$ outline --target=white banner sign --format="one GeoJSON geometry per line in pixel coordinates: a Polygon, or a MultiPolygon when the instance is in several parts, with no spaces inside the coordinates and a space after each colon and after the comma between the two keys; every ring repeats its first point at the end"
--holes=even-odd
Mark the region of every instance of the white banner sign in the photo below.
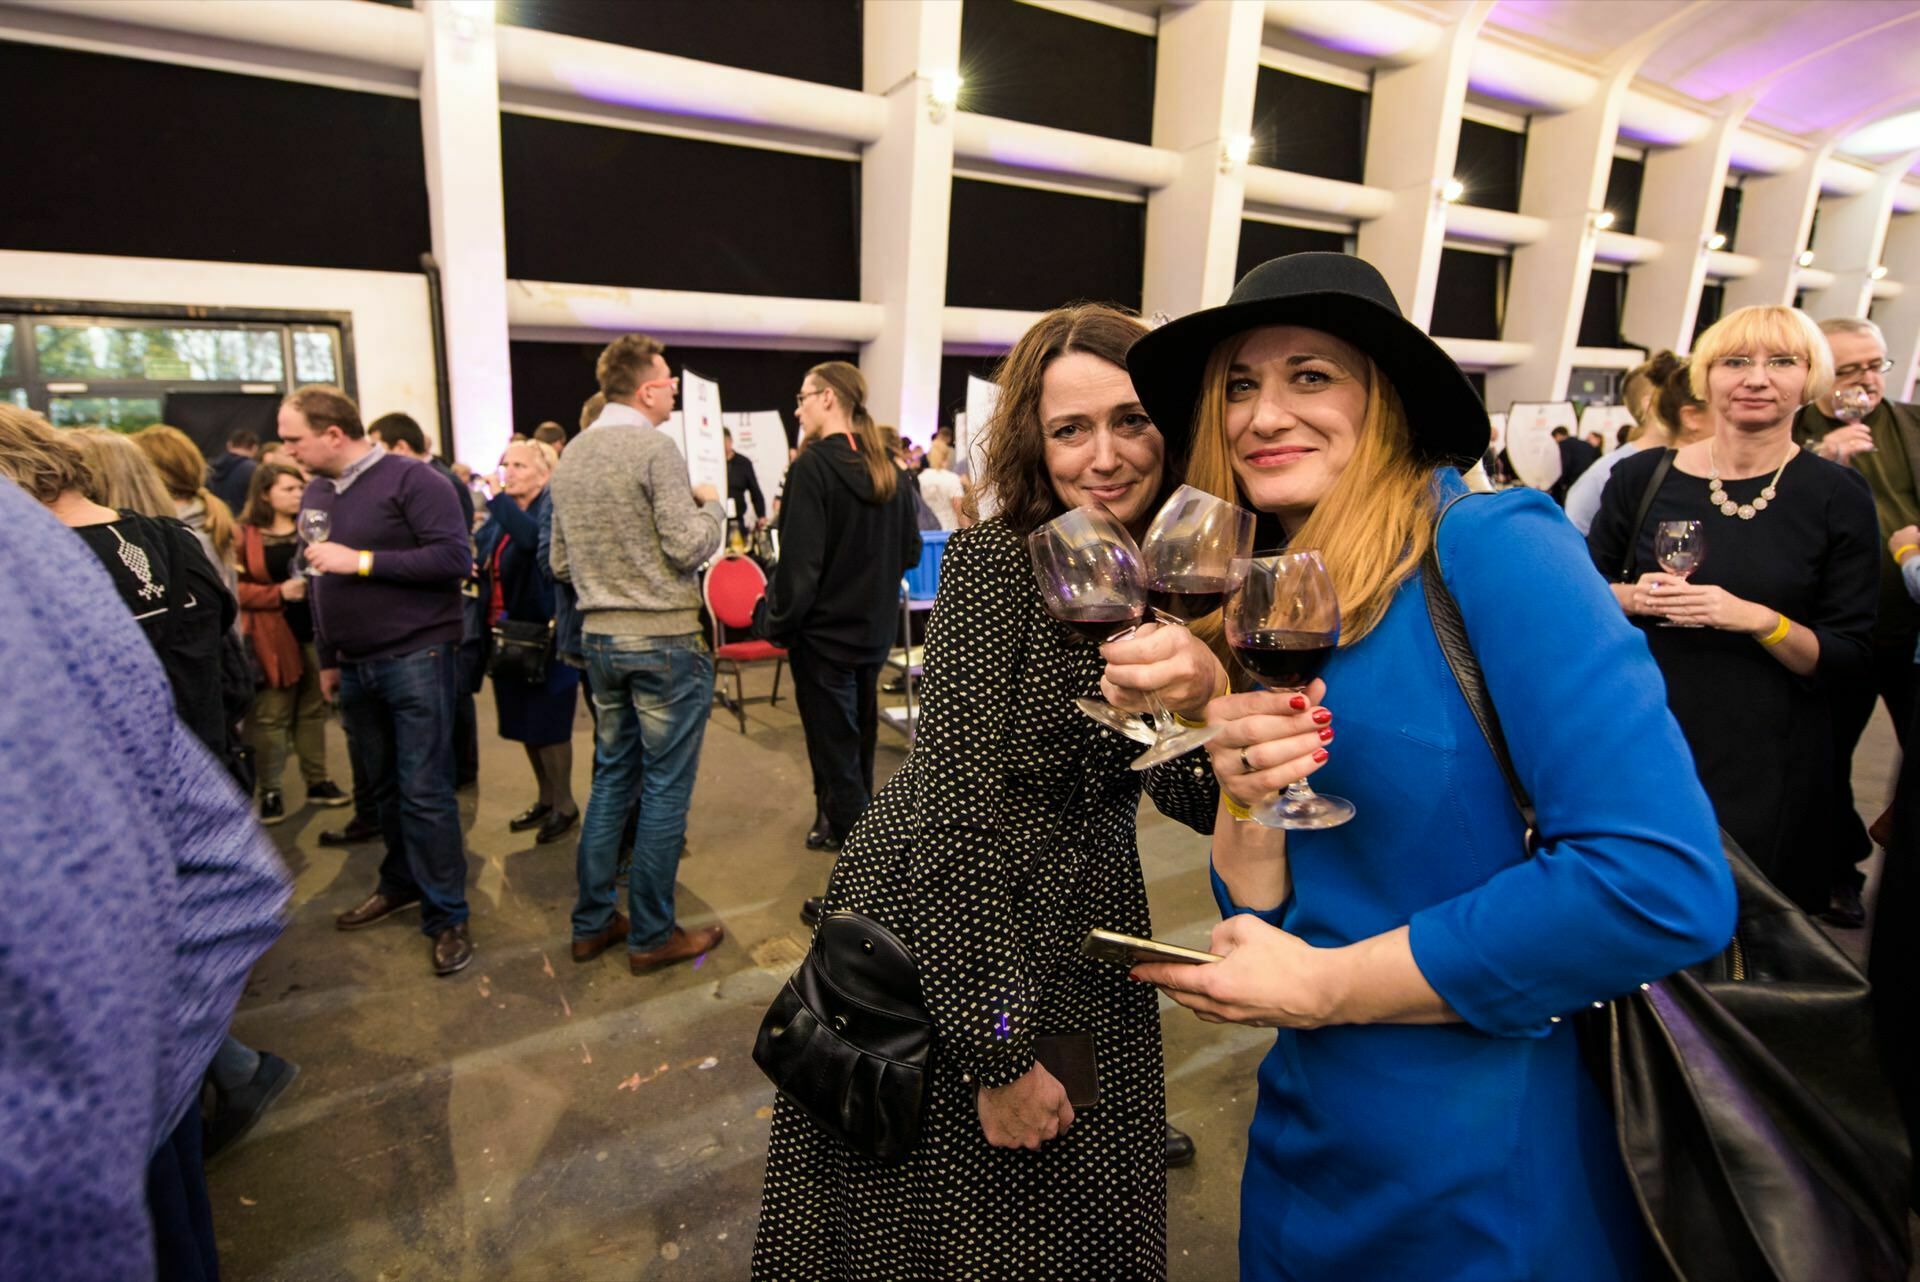
{"type": "Polygon", "coordinates": [[[1631,428],[1637,423],[1627,406],[1615,405],[1589,405],[1582,411],[1579,422],[1580,434],[1584,437],[1590,432],[1597,432],[1604,440],[1600,447],[1602,454],[1610,452],[1618,446],[1619,428],[1624,427],[1631,428]]]}
{"type": "Polygon", "coordinates": [[[727,489],[720,392],[718,384],[684,368],[681,377],[681,407],[682,445],[692,486],[712,485],[724,503],[727,489]]]}
{"type": "Polygon", "coordinates": [[[992,494],[983,487],[986,468],[989,427],[1000,393],[998,383],[968,375],[965,420],[967,429],[965,441],[956,440],[956,445],[967,465],[967,477],[974,490],[979,518],[984,520],[997,513],[997,505],[992,494]]]}
{"type": "Polygon", "coordinates": [[[781,413],[777,409],[747,413],[730,413],[723,415],[723,424],[732,433],[734,451],[752,462],[758,487],[770,507],[780,492],[788,464],[788,444],[781,413]]]}
{"type": "Polygon", "coordinates": [[[1509,407],[1506,429],[1506,451],[1519,478],[1530,487],[1547,491],[1557,482],[1561,474],[1561,460],[1558,445],[1551,435],[1554,428],[1564,428],[1570,433],[1578,428],[1574,407],[1570,401],[1544,403],[1516,402],[1509,407]]]}

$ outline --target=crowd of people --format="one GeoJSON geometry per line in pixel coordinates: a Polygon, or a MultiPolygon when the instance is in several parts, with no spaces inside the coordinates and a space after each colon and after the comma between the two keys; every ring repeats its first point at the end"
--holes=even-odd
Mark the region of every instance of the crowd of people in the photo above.
{"type": "Polygon", "coordinates": [[[753,630],[790,664],[816,801],[807,845],[836,856],[807,923],[873,922],[906,949],[933,1053],[905,1155],[869,1152],[852,1124],[783,1091],[775,1106],[752,1270],[756,1278],[1165,1277],[1166,1169],[1194,1155],[1166,1118],[1160,996],[1208,1020],[1271,1028],[1241,1184],[1242,1277],[1644,1277],[1660,1255],[1570,1016],[1722,953],[1737,908],[1723,833],[1801,910],[1839,928],[1864,925],[1862,860],[1888,849],[1871,953],[1887,1073],[1919,1118],[1913,927],[1919,764],[1876,825],[1860,823],[1849,781],[1876,702],[1907,741],[1920,644],[1920,409],[1886,399],[1884,340],[1871,322],[1750,306],[1631,372],[1622,389],[1637,426],[1623,443],[1573,441],[1563,486],[1481,499],[1490,423],[1468,380],[1357,257],[1300,253],[1256,267],[1224,303],[1152,329],[1125,310],[1083,303],[1046,313],[1004,358],[984,470],[962,477],[944,432],[923,453],[876,420],[854,364],[815,365],[796,388],[797,444],[771,505],[729,436],[726,492],[694,483],[665,425],[679,388],[663,345],[636,333],[606,346],[576,432],[545,422],[480,479],[436,457],[420,424],[397,412],[369,421],[341,388],[307,385],[284,398],[272,443],[238,431],[211,461],[177,428],[64,430],[0,404],[0,569],[23,602],[0,626],[19,694],[0,709],[0,789],[19,799],[81,789],[80,807],[8,851],[10,872],[57,858],[72,876],[9,878],[47,901],[0,931],[0,980],[20,995],[25,1050],[0,1067],[10,1095],[38,1063],[89,1056],[81,1089],[52,1091],[20,1156],[0,1158],[0,1253],[47,1276],[215,1276],[203,1158],[240,1138],[299,1070],[226,1030],[246,972],[276,936],[289,882],[262,830],[288,818],[287,756],[298,757],[302,804],[346,815],[324,844],[382,843],[378,880],[334,925],[352,931],[417,908],[432,973],[458,974],[476,955],[458,791],[478,774],[477,691],[490,682],[499,737],[523,746],[531,799],[507,827],[576,849],[570,956],[583,965],[620,946],[638,976],[721,947],[725,923],[681,921],[675,890],[715,681],[699,577],[738,533],[779,532],[753,630]],[[1027,540],[1075,508],[1099,507],[1136,541],[1183,484],[1254,514],[1257,555],[1315,549],[1339,600],[1338,647],[1304,688],[1267,688],[1236,659],[1219,615],[1139,626],[1096,645],[1048,613],[1027,540]],[[1135,830],[1141,795],[1196,835],[1222,916],[1207,965],[1116,964],[1081,951],[1090,930],[1153,935],[1135,830]],[[890,780],[874,775],[881,665],[901,639],[900,584],[932,531],[949,531],[911,752],[890,780]],[[34,924],[107,914],[139,952],[78,1022],[60,1013],[61,935],[34,924]],[[63,1135],[120,1174],[87,1232],[36,1227],[63,1135]],[[1136,742],[1075,709],[1087,695],[1212,734],[1184,755],[1135,770],[1136,742]],[[1256,820],[1263,802],[1308,777],[1352,802],[1351,822],[1293,831],[1256,820]],[[1479,717],[1439,632],[1436,593],[1452,601],[1499,717],[1479,717]],[[574,733],[583,686],[594,751],[585,803],[574,796],[574,733]],[[325,722],[338,712],[351,788],[333,782],[325,722]],[[1098,1072],[1094,1098],[1058,1057],[1063,1038],[1098,1072]],[[163,914],[91,887],[139,879],[163,914]],[[136,1081],[135,1106],[101,1102],[105,1081],[136,1081]],[[1676,562],[1661,532],[1690,529],[1694,556],[1676,562]]]}

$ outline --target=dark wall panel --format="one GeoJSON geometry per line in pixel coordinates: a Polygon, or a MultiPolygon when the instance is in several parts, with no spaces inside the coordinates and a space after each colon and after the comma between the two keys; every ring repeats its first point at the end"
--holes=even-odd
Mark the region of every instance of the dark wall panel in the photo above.
{"type": "Polygon", "coordinates": [[[862,89],[862,0],[500,0],[497,11],[499,22],[853,89],[862,89]]]}
{"type": "Polygon", "coordinates": [[[1526,135],[1465,119],[1461,125],[1453,174],[1463,182],[1465,189],[1461,203],[1472,206],[1518,212],[1526,135]]]}
{"type": "Polygon", "coordinates": [[[1610,230],[1628,234],[1635,233],[1645,167],[1642,160],[1616,156],[1612,160],[1603,208],[1614,213],[1615,219],[1610,230]]]}
{"type": "Polygon", "coordinates": [[[951,427],[956,413],[964,412],[966,407],[967,383],[969,375],[991,380],[1003,358],[998,355],[978,356],[949,354],[942,357],[940,373],[938,424],[951,427]]]}
{"type": "Polygon", "coordinates": [[[1144,253],[1145,204],[1066,194],[975,180],[955,179],[952,186],[946,302],[955,306],[1044,310],[1075,301],[1110,302],[1137,309],[1141,302],[1144,253]]]}
{"type": "MultiPolygon", "coordinates": [[[[781,410],[790,441],[794,437],[793,400],[809,367],[828,361],[852,359],[852,353],[682,347],[669,345],[665,357],[676,375],[689,368],[719,383],[724,413],[781,410]]],[[[571,433],[577,431],[581,405],[599,389],[593,369],[604,344],[516,341],[510,344],[510,366],[513,385],[513,431],[528,435],[544,420],[558,421],[571,433]]]]}
{"type": "Polygon", "coordinates": [[[1342,233],[1282,225],[1255,220],[1242,220],[1235,275],[1236,281],[1258,265],[1271,259],[1298,252],[1348,252],[1348,237],[1342,233]]]}
{"type": "Polygon", "coordinates": [[[854,300],[859,297],[859,165],[853,162],[505,114],[501,117],[508,272],[515,279],[854,300]]]}
{"type": "Polygon", "coordinates": [[[1358,184],[1363,178],[1369,98],[1366,93],[1263,66],[1258,73],[1254,121],[1254,163],[1358,184]]]}
{"type": "MultiPolygon", "coordinates": [[[[1695,340],[1708,328],[1719,320],[1724,309],[1725,287],[1723,283],[1709,282],[1704,284],[1696,315],[1693,336],[1695,340]]],[[[1800,300],[1796,295],[1795,306],[1799,306],[1800,300]]]]}
{"type": "Polygon", "coordinates": [[[1596,270],[1591,271],[1577,341],[1580,346],[1615,348],[1625,346],[1620,330],[1624,307],[1627,273],[1596,270]]]}
{"type": "Polygon", "coordinates": [[[0,171],[10,178],[0,225],[0,246],[8,249],[415,272],[430,240],[419,104],[412,100],[36,46],[0,43],[0,83],[23,114],[0,134],[0,171]]]}
{"type": "Polygon", "coordinates": [[[1448,248],[1442,250],[1435,301],[1429,331],[1432,335],[1476,339],[1499,339],[1506,261],[1500,256],[1448,248]]]}
{"type": "Polygon", "coordinates": [[[1735,252],[1743,191],[1742,187],[1730,182],[1724,187],[1721,201],[1716,218],[1716,231],[1726,236],[1727,240],[1723,248],[1729,252],[1735,252]]]}
{"type": "MultiPolygon", "coordinates": [[[[959,104],[967,111],[1145,144],[1151,142],[1156,46],[1154,38],[1009,0],[965,0],[961,15],[961,71],[965,79],[959,104]]],[[[875,0],[882,3],[912,3],[918,0],[875,0]]]]}

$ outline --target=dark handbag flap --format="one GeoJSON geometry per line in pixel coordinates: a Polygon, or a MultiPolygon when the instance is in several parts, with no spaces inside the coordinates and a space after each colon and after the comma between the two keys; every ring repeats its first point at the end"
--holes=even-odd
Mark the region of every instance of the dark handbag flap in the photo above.
{"type": "Polygon", "coordinates": [[[811,960],[836,990],[870,1008],[899,1018],[930,1024],[920,984],[918,965],[910,952],[890,929],[862,913],[838,912],[828,914],[818,926],[811,960]]]}

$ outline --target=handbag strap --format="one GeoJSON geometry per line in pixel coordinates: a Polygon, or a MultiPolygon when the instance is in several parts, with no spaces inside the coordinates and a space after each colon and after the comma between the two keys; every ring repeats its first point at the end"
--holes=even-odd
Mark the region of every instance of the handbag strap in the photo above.
{"type": "Polygon", "coordinates": [[[1645,522],[1659,489],[1673,465],[1678,450],[1666,448],[1639,500],[1633,521],[1625,543],[1619,577],[1619,582],[1632,582],[1636,565],[1639,533],[1645,522]]]}
{"type": "Polygon", "coordinates": [[[1473,650],[1459,606],[1443,580],[1438,550],[1441,524],[1456,503],[1476,496],[1474,491],[1451,498],[1442,508],[1435,522],[1434,536],[1422,560],[1422,582],[1431,623],[1438,644],[1464,698],[1491,751],[1531,837],[1536,827],[1536,812],[1513,763],[1495,706],[1486,688],[1484,675],[1473,650]]]}

